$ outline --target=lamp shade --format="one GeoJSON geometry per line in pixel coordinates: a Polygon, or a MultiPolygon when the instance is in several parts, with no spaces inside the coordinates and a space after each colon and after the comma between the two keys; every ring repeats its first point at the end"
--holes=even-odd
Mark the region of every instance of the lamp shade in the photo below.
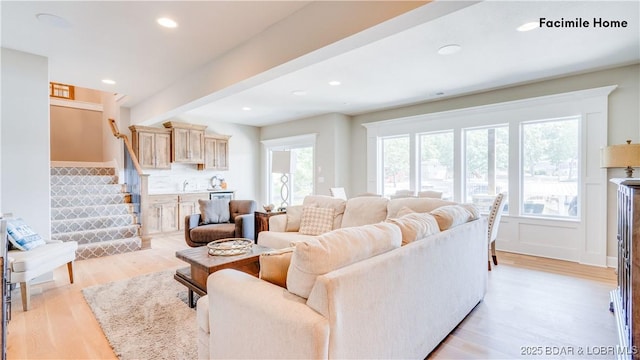
{"type": "Polygon", "coordinates": [[[292,166],[291,155],[291,151],[272,151],[272,155],[271,172],[279,174],[290,174],[292,166]]]}
{"type": "Polygon", "coordinates": [[[627,140],[627,144],[614,145],[601,148],[601,167],[606,168],[615,168],[640,167],[640,144],[631,144],[631,140],[627,140]]]}

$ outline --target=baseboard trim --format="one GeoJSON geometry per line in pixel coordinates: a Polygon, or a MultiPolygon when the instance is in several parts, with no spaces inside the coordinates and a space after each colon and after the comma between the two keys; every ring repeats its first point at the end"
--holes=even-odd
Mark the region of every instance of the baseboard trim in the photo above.
{"type": "Polygon", "coordinates": [[[618,262],[617,257],[613,257],[609,256],[607,258],[607,267],[616,268],[618,267],[618,262]]]}

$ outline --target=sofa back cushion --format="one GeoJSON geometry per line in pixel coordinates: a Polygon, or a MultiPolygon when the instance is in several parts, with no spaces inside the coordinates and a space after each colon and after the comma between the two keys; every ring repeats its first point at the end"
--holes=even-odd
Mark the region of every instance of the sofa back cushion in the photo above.
{"type": "Polygon", "coordinates": [[[252,214],[256,211],[257,205],[256,201],[252,200],[230,200],[229,205],[230,217],[230,221],[233,222],[238,215],[252,214]]]}
{"type": "Polygon", "coordinates": [[[424,213],[429,212],[439,207],[447,205],[452,205],[457,203],[454,202],[432,198],[398,198],[396,199],[392,199],[388,202],[387,211],[387,218],[394,218],[398,217],[398,211],[404,207],[406,207],[416,212],[424,213]]]}
{"type": "Polygon", "coordinates": [[[342,228],[373,224],[384,221],[387,216],[387,209],[388,199],[380,197],[356,197],[347,200],[341,226],[342,228]]]}
{"type": "Polygon", "coordinates": [[[448,205],[437,208],[431,211],[431,215],[433,215],[437,222],[441,231],[444,231],[450,228],[460,225],[469,221],[474,220],[472,213],[464,207],[460,205],[448,205]]]}
{"type": "Polygon", "coordinates": [[[400,247],[402,238],[400,229],[395,225],[387,223],[379,223],[365,226],[338,229],[303,242],[296,243],[287,275],[287,289],[292,293],[307,299],[318,276],[322,275],[351,264],[400,247]]]}
{"type": "Polygon", "coordinates": [[[334,209],[333,230],[341,227],[343,216],[345,209],[346,201],[342,199],[321,195],[309,195],[304,198],[303,203],[303,207],[309,207],[330,208],[334,209]]]}
{"type": "Polygon", "coordinates": [[[396,225],[401,229],[402,235],[402,245],[404,245],[426,237],[430,235],[440,233],[440,228],[434,216],[428,213],[419,213],[410,211],[410,212],[397,218],[388,219],[385,221],[396,225]]]}

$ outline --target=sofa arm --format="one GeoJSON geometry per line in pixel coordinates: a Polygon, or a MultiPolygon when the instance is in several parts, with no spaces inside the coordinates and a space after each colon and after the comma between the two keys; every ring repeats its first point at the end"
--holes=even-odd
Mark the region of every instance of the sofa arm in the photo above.
{"type": "Polygon", "coordinates": [[[283,232],[287,231],[286,230],[287,217],[286,214],[281,214],[279,215],[271,216],[269,219],[269,231],[283,232]]]}
{"type": "Polygon", "coordinates": [[[196,247],[204,244],[198,244],[191,241],[190,234],[191,229],[197,227],[200,221],[200,214],[193,214],[191,215],[187,215],[185,218],[185,224],[184,228],[185,234],[185,240],[188,245],[192,247],[196,247]]]}
{"type": "Polygon", "coordinates": [[[224,269],[210,275],[207,284],[208,293],[216,296],[208,296],[210,337],[209,342],[210,358],[292,358],[319,359],[328,357],[329,325],[326,319],[305,304],[305,300],[290,293],[285,289],[236,270],[224,269]],[[229,334],[242,334],[242,336],[233,336],[229,334]]]}
{"type": "Polygon", "coordinates": [[[254,231],[255,225],[254,214],[253,213],[249,214],[240,215],[236,216],[234,220],[235,226],[235,233],[237,237],[247,238],[255,241],[255,236],[254,231]]]}

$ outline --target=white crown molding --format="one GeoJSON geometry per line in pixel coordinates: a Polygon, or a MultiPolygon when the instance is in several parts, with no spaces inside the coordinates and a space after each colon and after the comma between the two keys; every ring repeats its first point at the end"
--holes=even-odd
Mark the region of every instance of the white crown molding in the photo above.
{"type": "Polygon", "coordinates": [[[103,110],[103,105],[101,104],[85,102],[82,101],[68,100],[56,98],[50,98],[50,105],[64,107],[80,109],[93,111],[97,111],[102,112],[103,110]]]}

